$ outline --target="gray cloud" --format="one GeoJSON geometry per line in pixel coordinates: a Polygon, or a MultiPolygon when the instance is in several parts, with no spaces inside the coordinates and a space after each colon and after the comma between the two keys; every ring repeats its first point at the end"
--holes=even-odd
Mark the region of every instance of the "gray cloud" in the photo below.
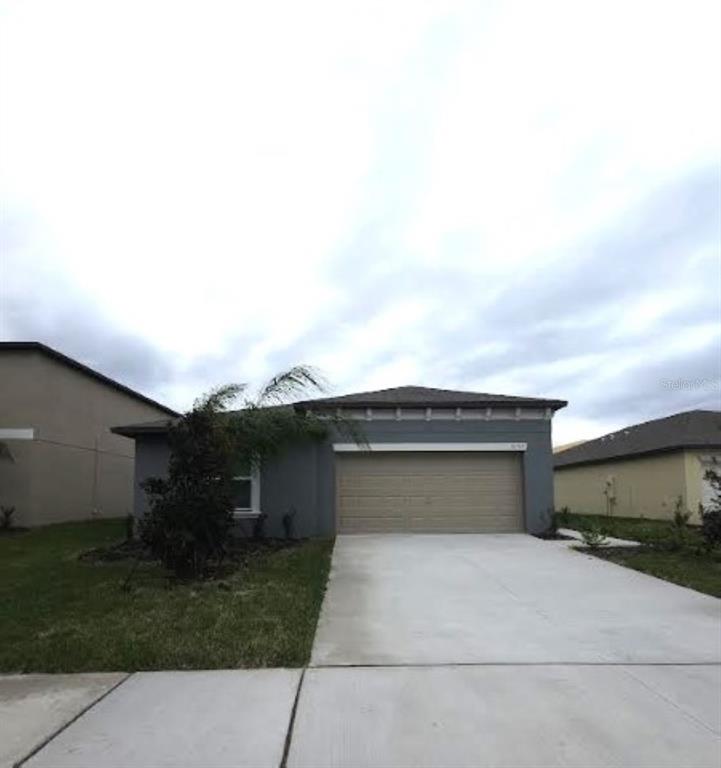
{"type": "MultiPolygon", "coordinates": [[[[418,350],[424,372],[421,384],[465,387],[505,373],[529,371],[522,393],[565,397],[571,401],[570,414],[620,425],[693,407],[721,407],[721,362],[717,336],[684,352],[664,352],[664,338],[688,328],[718,323],[721,307],[718,282],[719,212],[719,173],[715,166],[683,178],[656,192],[612,228],[574,246],[548,269],[536,261],[531,271],[493,279],[458,268],[420,267],[394,261],[394,218],[370,219],[336,256],[330,275],[343,300],[295,343],[271,351],[266,360],[269,373],[300,361],[312,363],[324,351],[343,348],[348,330],[366,324],[381,312],[410,297],[425,297],[462,315],[462,323],[448,329],[430,319],[403,336],[388,328],[385,343],[355,370],[348,371],[344,386],[351,389],[368,371],[390,362],[408,349],[418,350]],[[624,314],[636,302],[659,291],[667,291],[681,281],[697,287],[699,297],[692,304],[669,308],[640,332],[624,326],[624,314]],[[606,371],[598,384],[594,375],[543,367],[555,361],[571,361],[596,352],[619,360],[618,375],[606,371]],[[469,358],[469,350],[497,341],[508,346],[484,350],[469,358]]],[[[221,354],[199,354],[185,368],[143,339],[107,323],[101,308],[61,283],[35,284],[32,299],[11,288],[2,292],[2,337],[40,340],[158,399],[181,378],[200,390],[234,379],[250,349],[264,340],[261,326],[231,336],[221,354]]],[[[21,228],[14,226],[4,231],[5,253],[24,248],[21,228]]],[[[461,233],[448,239],[471,254],[478,244],[461,233]]]]}
{"type": "MultiPolygon", "coordinates": [[[[565,397],[571,401],[570,414],[624,423],[694,407],[720,407],[721,358],[717,336],[710,337],[707,344],[682,354],[664,351],[664,339],[697,326],[718,324],[721,313],[719,286],[719,170],[714,166],[680,179],[657,191],[611,229],[573,247],[549,269],[535,263],[533,270],[496,281],[462,271],[392,265],[392,242],[377,225],[362,227],[335,264],[334,280],[348,289],[340,312],[314,327],[296,344],[275,354],[274,362],[282,365],[307,353],[341,344],[347,328],[368,322],[378,313],[409,296],[427,296],[452,309],[464,308],[461,326],[441,331],[431,320],[416,330],[413,341],[421,335],[427,383],[463,386],[508,372],[529,368],[529,377],[523,393],[565,397]],[[625,317],[637,302],[683,283],[692,285],[698,293],[693,303],[667,307],[643,329],[625,326],[625,317]],[[590,354],[604,354],[618,360],[618,375],[608,371],[600,384],[587,374],[531,368],[559,361],[572,362],[590,354]],[[469,359],[468,349],[489,344],[490,348],[469,359]],[[706,382],[703,386],[667,384],[677,380],[706,382]],[[493,348],[493,342],[500,342],[508,347],[493,348]]],[[[366,366],[381,366],[402,352],[408,340],[400,336],[371,359],[366,366]]]]}
{"type": "Polygon", "coordinates": [[[109,324],[100,309],[81,297],[62,290],[59,282],[54,286],[37,286],[32,296],[3,292],[0,298],[2,313],[0,328],[3,340],[40,341],[133,388],[162,400],[162,393],[168,388],[177,372],[171,360],[142,338],[125,332],[109,324]]]}

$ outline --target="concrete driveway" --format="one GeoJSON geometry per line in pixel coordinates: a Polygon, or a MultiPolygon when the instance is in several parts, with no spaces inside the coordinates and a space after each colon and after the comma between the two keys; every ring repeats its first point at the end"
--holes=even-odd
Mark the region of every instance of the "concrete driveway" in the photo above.
{"type": "Polygon", "coordinates": [[[287,765],[296,767],[351,766],[506,766],[517,768],[547,766],[711,767],[721,765],[721,601],[526,535],[369,535],[337,538],[331,575],[309,668],[300,693],[287,765]]]}
{"type": "Polygon", "coordinates": [[[383,535],[338,536],[333,556],[330,584],[323,606],[312,655],[311,666],[378,664],[556,663],[721,663],[720,601],[716,599],[568,549],[559,542],[545,542],[527,535],[383,535]]]}

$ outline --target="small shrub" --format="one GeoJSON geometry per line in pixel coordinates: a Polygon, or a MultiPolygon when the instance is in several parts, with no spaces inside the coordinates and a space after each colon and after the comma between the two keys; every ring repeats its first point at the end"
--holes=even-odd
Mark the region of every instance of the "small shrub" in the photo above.
{"type": "Polygon", "coordinates": [[[595,551],[602,547],[607,542],[607,535],[602,527],[596,523],[591,523],[583,528],[580,532],[582,536],[584,544],[590,549],[595,551]]]}
{"type": "Polygon", "coordinates": [[[710,504],[705,507],[700,506],[701,518],[701,533],[707,550],[710,551],[715,547],[721,545],[721,477],[714,469],[709,469],[705,474],[705,479],[708,480],[712,488],[713,496],[710,504]]]}
{"type": "Polygon", "coordinates": [[[135,518],[132,514],[128,514],[125,519],[125,540],[129,542],[133,540],[135,532],[135,518]]]}
{"type": "Polygon", "coordinates": [[[295,538],[295,517],[297,513],[296,507],[291,507],[288,512],[283,516],[282,521],[286,540],[295,538]]]}
{"type": "Polygon", "coordinates": [[[15,512],[15,506],[0,506],[0,529],[8,531],[13,527],[13,519],[15,512]]]}
{"type": "Polygon", "coordinates": [[[670,539],[671,548],[675,550],[679,550],[686,546],[688,539],[688,522],[690,518],[690,512],[684,508],[684,502],[682,497],[678,496],[674,505],[674,512],[671,530],[670,539]]]}
{"type": "Polygon", "coordinates": [[[565,506],[555,513],[557,527],[568,527],[570,523],[570,510],[568,506],[565,506]]]}
{"type": "Polygon", "coordinates": [[[255,520],[253,526],[253,539],[261,539],[265,538],[265,526],[267,518],[267,513],[261,513],[255,520]]]}

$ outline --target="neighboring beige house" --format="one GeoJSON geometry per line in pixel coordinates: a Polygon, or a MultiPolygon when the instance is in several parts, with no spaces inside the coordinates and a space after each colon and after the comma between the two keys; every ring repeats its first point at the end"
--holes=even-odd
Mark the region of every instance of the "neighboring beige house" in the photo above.
{"type": "Polygon", "coordinates": [[[721,474],[721,411],[696,410],[681,413],[626,428],[594,440],[590,440],[558,452],[554,456],[555,508],[568,507],[572,512],[592,514],[611,514],[617,516],[667,519],[673,516],[676,501],[680,496],[684,507],[692,512],[691,522],[699,522],[698,511],[699,503],[708,504],[711,498],[711,489],[704,476],[707,469],[716,466],[721,474]]]}
{"type": "Polygon", "coordinates": [[[17,526],[34,526],[61,521],[124,516],[133,510],[134,443],[130,439],[111,433],[110,427],[132,421],[176,415],[174,411],[42,344],[35,342],[0,342],[0,505],[16,507],[14,521],[17,526]]]}

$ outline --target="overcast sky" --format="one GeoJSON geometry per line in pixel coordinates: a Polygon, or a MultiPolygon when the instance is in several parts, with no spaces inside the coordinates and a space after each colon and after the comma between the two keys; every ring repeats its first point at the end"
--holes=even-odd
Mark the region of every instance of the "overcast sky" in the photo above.
{"type": "Polygon", "coordinates": [[[183,408],[208,387],[230,381],[257,382],[298,361],[322,368],[338,393],[407,384],[565,398],[571,403],[554,421],[555,443],[591,437],[624,425],[695,407],[721,407],[721,9],[718,0],[562,2],[338,1],[322,2],[86,2],[0,2],[0,175],[1,191],[0,336],[6,340],[40,340],[172,406],[183,408]]]}

